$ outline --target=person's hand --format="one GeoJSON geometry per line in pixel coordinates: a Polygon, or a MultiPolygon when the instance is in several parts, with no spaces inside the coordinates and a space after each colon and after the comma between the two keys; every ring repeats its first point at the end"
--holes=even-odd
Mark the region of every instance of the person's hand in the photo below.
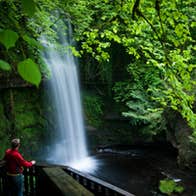
{"type": "Polygon", "coordinates": [[[33,160],[30,162],[34,165],[36,162],[37,161],[33,160]]]}

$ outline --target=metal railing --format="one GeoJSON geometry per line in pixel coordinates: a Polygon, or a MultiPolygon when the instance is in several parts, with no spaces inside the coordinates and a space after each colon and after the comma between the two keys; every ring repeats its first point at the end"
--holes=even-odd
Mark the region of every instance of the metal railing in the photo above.
{"type": "Polygon", "coordinates": [[[85,174],[74,169],[69,167],[66,167],[62,169],[67,172],[70,175],[77,181],[85,187],[90,191],[96,195],[105,196],[124,196],[122,195],[129,196],[134,196],[134,195],[124,190],[109,183],[95,177],[87,174],[85,174]]]}
{"type": "MultiPolygon", "coordinates": [[[[24,195],[27,196],[37,196],[37,185],[36,183],[38,182],[37,177],[38,176],[36,170],[37,170],[37,166],[34,166],[30,168],[25,168],[23,173],[24,175],[24,195]]],[[[3,162],[0,162],[0,195],[2,196],[6,196],[7,194],[8,189],[9,189],[7,181],[7,177],[5,167],[3,162]]]]}
{"type": "MultiPolygon", "coordinates": [[[[23,171],[24,177],[24,185],[25,189],[24,194],[26,196],[39,196],[44,195],[49,193],[52,188],[52,186],[48,187],[42,187],[43,183],[43,180],[47,185],[47,181],[49,181],[46,176],[43,175],[43,168],[50,167],[59,167],[72,177],[79,183],[95,195],[106,196],[134,196],[134,195],[122,189],[102,180],[90,175],[86,174],[83,173],[72,168],[65,166],[54,165],[42,164],[38,164],[30,168],[25,168],[24,173],[23,171]]],[[[7,186],[6,177],[6,173],[4,165],[0,163],[0,195],[2,196],[6,196],[6,192],[8,188],[7,186]]]]}

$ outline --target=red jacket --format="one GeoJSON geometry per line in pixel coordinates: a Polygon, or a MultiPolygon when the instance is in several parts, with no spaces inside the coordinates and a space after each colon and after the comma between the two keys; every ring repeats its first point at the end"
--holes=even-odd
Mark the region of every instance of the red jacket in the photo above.
{"type": "Polygon", "coordinates": [[[19,150],[13,149],[9,149],[7,150],[6,150],[4,159],[6,162],[6,166],[7,172],[12,173],[10,174],[15,174],[22,173],[23,171],[23,166],[26,167],[31,167],[32,165],[32,163],[28,161],[26,161],[18,151],[19,150]]]}

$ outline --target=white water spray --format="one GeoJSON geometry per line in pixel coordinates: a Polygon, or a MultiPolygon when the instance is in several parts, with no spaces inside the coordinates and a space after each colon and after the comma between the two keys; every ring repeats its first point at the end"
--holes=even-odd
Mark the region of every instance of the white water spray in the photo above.
{"type": "Polygon", "coordinates": [[[47,39],[41,39],[46,49],[43,56],[45,62],[49,68],[51,73],[51,77],[49,81],[49,89],[56,113],[53,123],[55,124],[55,136],[51,145],[50,145],[48,161],[57,164],[69,165],[77,169],[82,170],[86,167],[90,169],[90,168],[94,167],[94,160],[90,159],[88,156],[85,138],[85,133],[84,126],[81,103],[79,83],[78,79],[77,68],[75,60],[71,52],[68,48],[70,43],[69,39],[71,35],[71,28],[69,25],[69,32],[66,37],[60,35],[60,42],[67,50],[62,53],[55,49],[53,45],[48,43],[47,39]],[[82,165],[87,162],[86,166],[82,165]]]}

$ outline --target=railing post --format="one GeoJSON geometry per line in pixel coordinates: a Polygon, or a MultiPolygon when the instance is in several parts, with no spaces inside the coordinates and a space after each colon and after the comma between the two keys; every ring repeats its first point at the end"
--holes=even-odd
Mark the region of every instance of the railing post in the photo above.
{"type": "Polygon", "coordinates": [[[5,165],[5,161],[1,160],[0,161],[0,195],[5,196],[6,196],[7,183],[6,179],[7,180],[6,176],[5,165]]]}

